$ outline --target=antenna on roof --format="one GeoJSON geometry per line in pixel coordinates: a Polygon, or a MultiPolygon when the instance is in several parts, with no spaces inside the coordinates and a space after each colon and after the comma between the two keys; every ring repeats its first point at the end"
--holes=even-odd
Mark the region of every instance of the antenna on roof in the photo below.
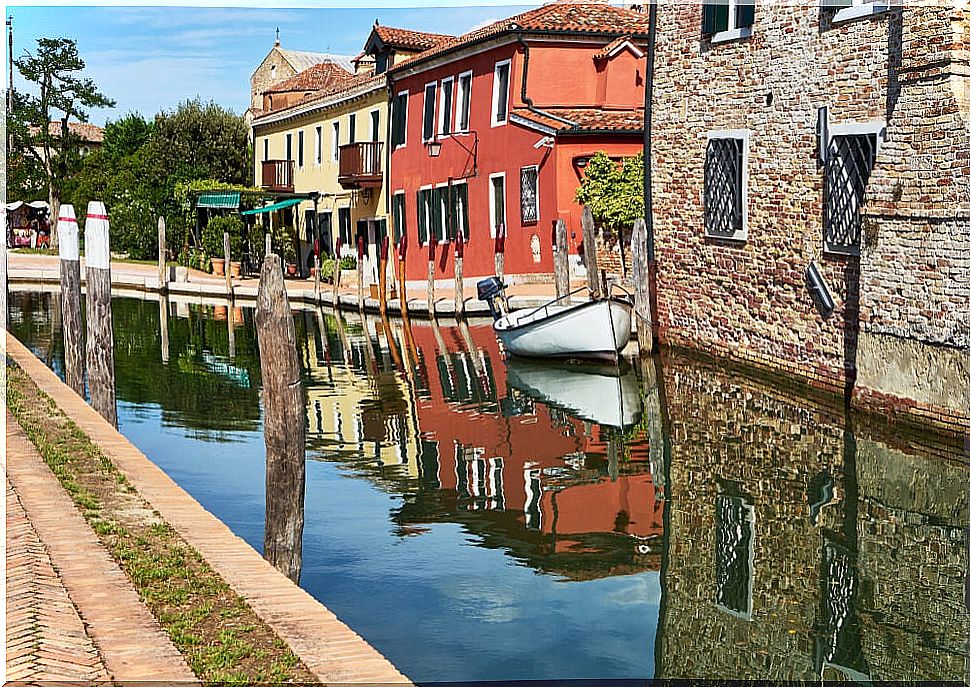
{"type": "Polygon", "coordinates": [[[275,46],[279,47],[281,45],[280,38],[280,31],[278,26],[276,29],[276,31],[275,46]]]}

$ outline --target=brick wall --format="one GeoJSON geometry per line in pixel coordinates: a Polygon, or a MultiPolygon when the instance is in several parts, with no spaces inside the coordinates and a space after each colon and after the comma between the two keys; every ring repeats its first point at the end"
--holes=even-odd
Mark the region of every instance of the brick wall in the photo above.
{"type": "MultiPolygon", "coordinates": [[[[855,381],[860,319],[871,323],[878,309],[883,324],[912,339],[937,341],[946,331],[955,344],[966,297],[968,267],[958,252],[965,246],[966,221],[952,218],[944,229],[939,211],[952,171],[965,168],[966,124],[956,111],[953,89],[934,80],[922,95],[907,91],[905,70],[920,60],[932,61],[953,51],[952,15],[946,7],[907,7],[836,25],[818,4],[758,4],[751,38],[715,44],[701,34],[700,6],[683,2],[660,5],[654,114],[654,199],[657,228],[659,312],[662,340],[786,371],[822,388],[844,391],[855,381]],[[887,139],[877,157],[873,178],[883,197],[893,197],[902,158],[920,164],[915,182],[895,203],[907,207],[913,230],[919,232],[920,271],[893,268],[895,257],[908,246],[892,238],[893,222],[864,223],[862,259],[823,251],[823,175],[817,152],[816,117],[820,106],[828,107],[830,126],[885,122],[887,139]],[[748,132],[747,237],[744,241],[707,238],[704,227],[704,165],[708,131],[737,130],[748,132]],[[827,318],[819,314],[805,285],[806,268],[815,260],[835,299],[835,311],[827,318]],[[904,118],[915,141],[951,153],[946,167],[928,152],[917,158],[895,146],[903,124],[895,120],[904,118]],[[936,276],[923,292],[898,294],[899,286],[886,283],[892,277],[904,280],[932,271],[936,276]],[[906,317],[882,315],[898,295],[907,301],[906,317]],[[865,294],[876,284],[886,284],[886,303],[865,294]],[[880,256],[865,255],[873,240],[883,247],[880,256]],[[880,273],[865,271],[878,260],[886,266],[880,273]],[[908,317],[915,310],[924,324],[908,317]]],[[[923,403],[932,415],[939,415],[937,404],[923,403]]]]}
{"type": "Polygon", "coordinates": [[[251,109],[263,109],[263,94],[266,89],[297,74],[294,68],[284,59],[278,50],[274,47],[255,71],[251,78],[251,109]],[[275,78],[272,74],[274,65],[276,67],[275,78]]]}

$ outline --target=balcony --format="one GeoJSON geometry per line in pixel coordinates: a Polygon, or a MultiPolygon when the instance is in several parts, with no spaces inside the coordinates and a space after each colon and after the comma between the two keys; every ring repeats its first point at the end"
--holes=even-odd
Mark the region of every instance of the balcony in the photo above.
{"type": "Polygon", "coordinates": [[[279,192],[294,192],[294,161],[290,160],[267,160],[262,162],[261,183],[262,188],[270,191],[279,192]]]}
{"type": "Polygon", "coordinates": [[[375,188],[381,186],[383,161],[382,156],[383,142],[365,142],[339,146],[339,166],[338,181],[343,188],[348,189],[375,188]]]}

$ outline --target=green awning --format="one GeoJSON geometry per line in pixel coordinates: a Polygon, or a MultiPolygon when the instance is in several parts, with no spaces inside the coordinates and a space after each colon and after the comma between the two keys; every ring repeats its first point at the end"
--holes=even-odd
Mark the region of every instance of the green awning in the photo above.
{"type": "Polygon", "coordinates": [[[240,193],[236,191],[208,191],[200,193],[196,205],[201,208],[228,209],[235,209],[239,207],[240,199],[240,193]]]}
{"type": "Polygon", "coordinates": [[[263,207],[245,211],[240,214],[245,215],[253,215],[262,213],[271,212],[289,207],[300,203],[305,199],[295,198],[288,199],[263,207]]]}

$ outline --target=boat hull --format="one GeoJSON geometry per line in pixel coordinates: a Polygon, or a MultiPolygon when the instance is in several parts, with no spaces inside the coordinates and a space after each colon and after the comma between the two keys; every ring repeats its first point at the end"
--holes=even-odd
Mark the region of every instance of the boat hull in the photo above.
{"type": "Polygon", "coordinates": [[[497,336],[509,353],[520,357],[589,359],[614,361],[629,341],[632,327],[632,304],[628,299],[614,297],[570,306],[547,306],[535,310],[513,312],[495,322],[494,327],[497,336]]]}

